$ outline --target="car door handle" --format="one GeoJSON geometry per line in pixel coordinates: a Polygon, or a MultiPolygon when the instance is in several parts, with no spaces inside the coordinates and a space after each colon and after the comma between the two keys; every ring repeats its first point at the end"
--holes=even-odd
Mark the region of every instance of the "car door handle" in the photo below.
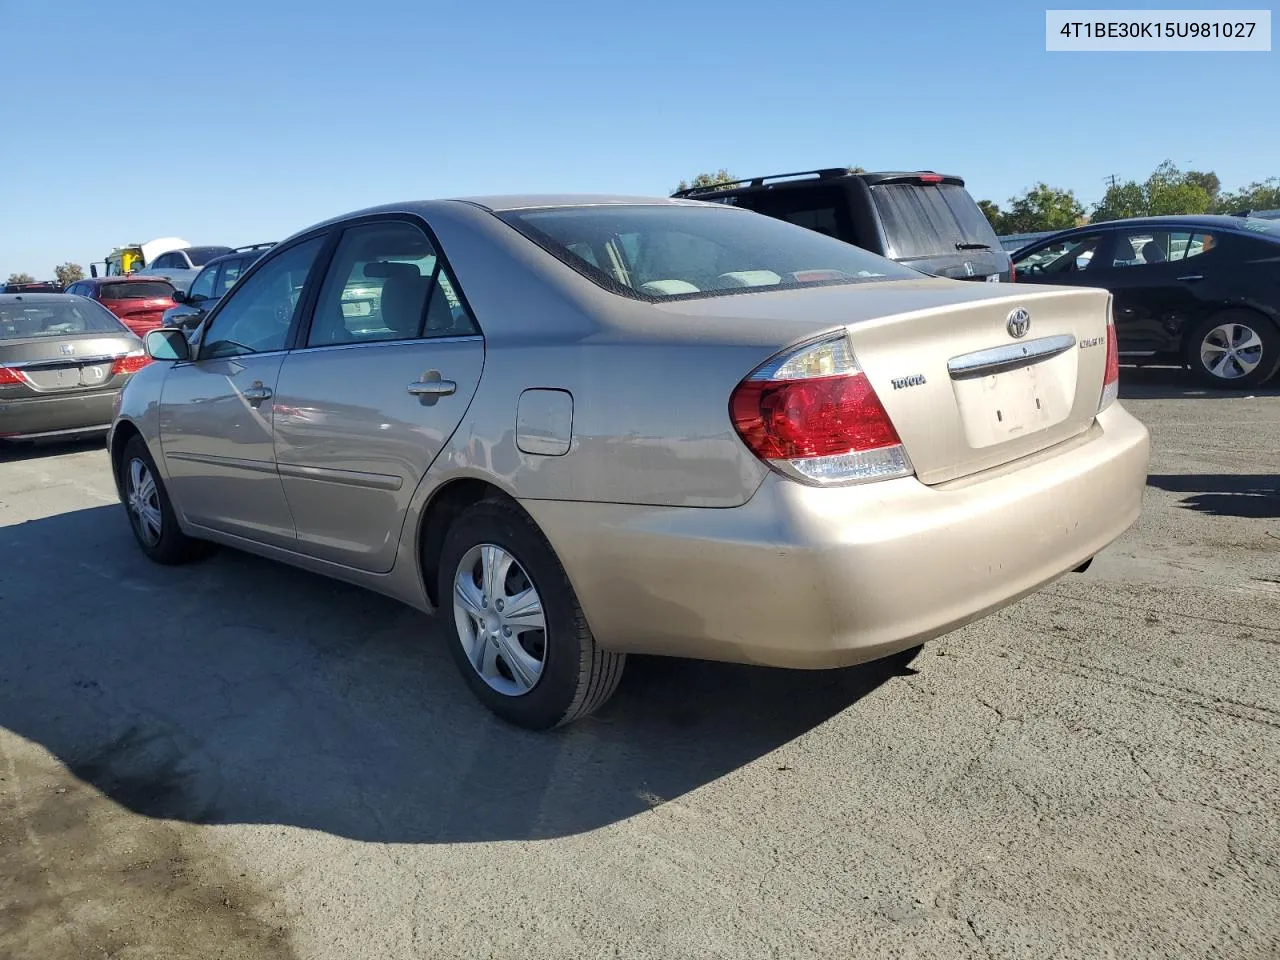
{"type": "Polygon", "coordinates": [[[437,380],[435,381],[422,381],[411,383],[407,388],[409,393],[418,396],[444,396],[451,395],[456,392],[456,382],[448,380],[437,380]]]}
{"type": "Polygon", "coordinates": [[[1193,282],[1203,280],[1203,275],[1186,275],[1177,277],[1177,280],[1187,282],[1193,282]]]}
{"type": "Polygon", "coordinates": [[[257,405],[273,396],[273,391],[265,386],[260,382],[255,382],[252,386],[246,389],[243,393],[243,397],[253,405],[257,405]]]}

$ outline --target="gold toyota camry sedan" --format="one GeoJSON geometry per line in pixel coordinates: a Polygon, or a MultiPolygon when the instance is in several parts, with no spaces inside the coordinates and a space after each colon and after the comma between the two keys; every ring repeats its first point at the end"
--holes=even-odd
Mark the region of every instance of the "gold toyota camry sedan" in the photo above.
{"type": "Polygon", "coordinates": [[[151,359],[122,392],[107,442],[122,502],[141,550],[161,564],[191,561],[224,544],[372,589],[444,618],[449,646],[468,687],[498,715],[527,728],[551,728],[591,713],[614,692],[629,652],[802,668],[831,668],[900,654],[1082,568],[1139,517],[1149,457],[1148,431],[1117,402],[1118,368],[1110,295],[1103,290],[940,280],[800,226],[716,203],[608,196],[516,196],[413,202],[362,210],[315,225],[276,245],[237,281],[192,336],[161,328],[145,338],[151,359]]]}

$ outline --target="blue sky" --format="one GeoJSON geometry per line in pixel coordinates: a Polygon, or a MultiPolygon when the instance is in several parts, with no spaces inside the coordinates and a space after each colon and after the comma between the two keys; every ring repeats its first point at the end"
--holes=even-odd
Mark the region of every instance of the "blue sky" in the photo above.
{"type": "Polygon", "coordinates": [[[707,7],[657,0],[629,3],[272,0],[153,4],[0,0],[0,113],[6,122],[0,161],[0,274],[23,270],[44,278],[65,259],[87,265],[118,244],[174,234],[194,243],[243,244],[279,238],[323,217],[380,202],[481,192],[588,191],[665,194],[683,177],[724,166],[740,176],[848,164],[874,168],[932,168],[965,176],[973,195],[1001,202],[1040,179],[1075,190],[1086,203],[1100,198],[1105,175],[1143,177],[1163,159],[1217,171],[1227,189],[1280,173],[1280,113],[1272,101],[1280,82],[1280,53],[1045,53],[1043,3],[739,3],[707,7]]]}

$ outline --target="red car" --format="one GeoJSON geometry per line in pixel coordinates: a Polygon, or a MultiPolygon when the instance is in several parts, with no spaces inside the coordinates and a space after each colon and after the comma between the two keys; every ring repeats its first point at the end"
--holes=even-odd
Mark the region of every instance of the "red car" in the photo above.
{"type": "Polygon", "coordinates": [[[174,288],[169,282],[155,277],[126,275],[83,279],[70,284],[64,292],[96,300],[116,316],[137,336],[142,337],[149,331],[160,327],[164,312],[177,304],[173,298],[174,288]]]}

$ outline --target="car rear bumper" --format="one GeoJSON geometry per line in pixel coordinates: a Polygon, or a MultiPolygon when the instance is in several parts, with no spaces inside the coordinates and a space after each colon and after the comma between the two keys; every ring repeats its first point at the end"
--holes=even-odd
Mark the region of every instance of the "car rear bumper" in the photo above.
{"type": "Polygon", "coordinates": [[[0,400],[0,439],[33,439],[42,437],[106,431],[112,420],[115,397],[118,389],[85,394],[0,400]]]}
{"type": "Polygon", "coordinates": [[[1149,431],[1117,403],[1112,405],[1085,434],[1008,466],[931,488],[909,478],[836,489],[813,489],[771,474],[747,505],[728,509],[669,508],[556,501],[522,501],[558,553],[599,643],[614,650],[802,668],[836,667],[876,659],[944,634],[1021,598],[1083,564],[1123,533],[1140,515],[1149,459],[1149,431]]]}

